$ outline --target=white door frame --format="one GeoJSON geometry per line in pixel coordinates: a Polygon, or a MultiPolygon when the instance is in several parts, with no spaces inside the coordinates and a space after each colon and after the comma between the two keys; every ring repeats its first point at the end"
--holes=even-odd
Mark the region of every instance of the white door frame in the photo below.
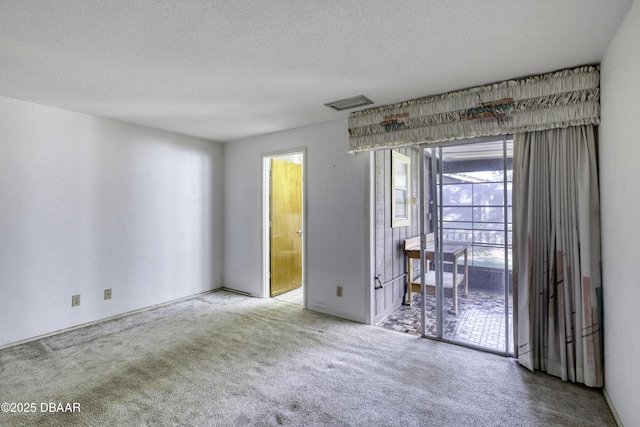
{"type": "Polygon", "coordinates": [[[302,237],[302,273],[303,305],[306,309],[307,303],[306,260],[306,209],[306,147],[267,153],[262,153],[262,201],[261,205],[262,231],[261,237],[262,243],[262,298],[270,298],[270,207],[270,173],[271,159],[275,158],[294,162],[302,165],[302,228],[303,232],[302,237]]]}

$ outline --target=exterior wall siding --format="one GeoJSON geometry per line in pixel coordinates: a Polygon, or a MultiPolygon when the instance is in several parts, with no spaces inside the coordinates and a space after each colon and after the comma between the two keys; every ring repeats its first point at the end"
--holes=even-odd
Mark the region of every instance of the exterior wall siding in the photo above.
{"type": "MultiPolygon", "coordinates": [[[[376,275],[380,279],[376,282],[374,323],[378,322],[402,304],[406,289],[406,263],[403,247],[404,240],[420,235],[419,204],[411,206],[411,222],[409,226],[393,228],[391,214],[392,193],[391,182],[391,167],[392,161],[391,150],[380,150],[375,153],[375,259],[376,275]]],[[[419,195],[419,172],[420,150],[416,148],[401,148],[396,151],[411,158],[411,180],[410,197],[420,200],[419,195]]]]}

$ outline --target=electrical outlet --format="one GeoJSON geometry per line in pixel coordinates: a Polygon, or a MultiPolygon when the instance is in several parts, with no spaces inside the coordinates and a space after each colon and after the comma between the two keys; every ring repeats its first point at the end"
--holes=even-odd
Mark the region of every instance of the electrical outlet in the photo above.
{"type": "Polygon", "coordinates": [[[342,297],[342,293],[343,289],[342,286],[337,286],[337,297],[342,297]]]}
{"type": "Polygon", "coordinates": [[[104,292],[104,300],[110,300],[112,297],[112,290],[110,289],[105,289],[104,292]]]}
{"type": "Polygon", "coordinates": [[[71,302],[72,307],[79,306],[80,304],[80,295],[73,295],[72,298],[72,304],[71,302]]]}

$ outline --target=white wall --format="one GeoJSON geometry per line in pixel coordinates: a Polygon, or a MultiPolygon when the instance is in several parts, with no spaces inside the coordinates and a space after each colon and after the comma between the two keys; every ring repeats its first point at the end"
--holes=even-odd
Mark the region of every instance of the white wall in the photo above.
{"type": "Polygon", "coordinates": [[[222,148],[220,144],[0,97],[0,346],[133,310],[220,287],[222,267],[222,148]],[[71,308],[71,296],[81,294],[81,306],[71,308]],[[112,300],[104,301],[102,291],[112,288],[112,300]]]}
{"type": "Polygon", "coordinates": [[[347,153],[348,145],[347,119],[237,141],[224,146],[225,171],[224,176],[225,201],[224,286],[249,293],[255,296],[263,296],[261,267],[262,251],[261,197],[262,193],[262,154],[306,147],[305,169],[306,213],[306,284],[307,308],[363,322],[367,321],[369,311],[367,299],[370,284],[367,267],[367,250],[369,246],[369,216],[368,195],[369,154],[352,155],[347,153]],[[336,297],[336,286],[343,286],[343,297],[336,297]]]}
{"type": "Polygon", "coordinates": [[[640,219],[640,133],[638,129],[640,114],[640,6],[636,1],[606,53],[601,65],[601,96],[602,118],[600,129],[600,171],[602,227],[603,284],[605,340],[605,389],[624,426],[640,425],[640,364],[638,358],[640,351],[640,268],[639,260],[640,219]]]}

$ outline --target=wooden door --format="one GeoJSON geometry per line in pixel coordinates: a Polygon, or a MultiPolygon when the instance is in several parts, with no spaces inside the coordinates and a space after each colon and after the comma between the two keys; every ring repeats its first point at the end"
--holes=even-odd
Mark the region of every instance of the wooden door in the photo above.
{"type": "Polygon", "coordinates": [[[302,286],[302,165],[275,159],[271,159],[271,201],[270,211],[271,215],[270,250],[270,270],[271,276],[270,293],[271,297],[284,293],[302,286]]]}

